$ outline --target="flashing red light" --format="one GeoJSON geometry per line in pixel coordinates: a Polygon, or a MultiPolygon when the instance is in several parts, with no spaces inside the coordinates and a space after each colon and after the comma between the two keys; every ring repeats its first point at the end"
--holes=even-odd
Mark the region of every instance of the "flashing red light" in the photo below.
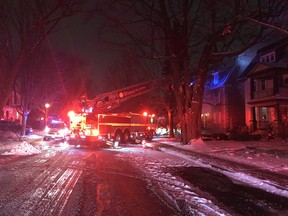
{"type": "Polygon", "coordinates": [[[147,112],[143,112],[143,116],[148,116],[148,113],[147,112]]]}

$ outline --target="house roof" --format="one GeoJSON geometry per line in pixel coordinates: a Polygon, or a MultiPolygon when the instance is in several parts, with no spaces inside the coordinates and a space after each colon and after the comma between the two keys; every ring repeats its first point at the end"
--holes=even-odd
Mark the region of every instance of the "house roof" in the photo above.
{"type": "Polygon", "coordinates": [[[268,45],[261,48],[257,50],[257,55],[260,55],[266,52],[280,48],[288,44],[288,37],[286,37],[282,39],[268,45]]]}
{"type": "Polygon", "coordinates": [[[210,75],[208,75],[205,85],[205,88],[211,90],[219,88],[228,83],[232,83],[238,79],[239,75],[240,67],[233,61],[229,63],[229,64],[211,72],[210,71],[210,75]]]}
{"type": "Polygon", "coordinates": [[[263,77],[267,77],[271,76],[272,77],[277,73],[281,72],[282,73],[286,71],[288,73],[287,69],[288,67],[284,65],[279,64],[267,63],[254,62],[247,72],[246,77],[255,77],[259,78],[263,77]]]}
{"type": "Polygon", "coordinates": [[[287,71],[288,65],[288,53],[284,51],[286,50],[285,49],[288,44],[288,37],[283,39],[269,45],[262,48],[257,51],[257,54],[241,75],[238,80],[241,81],[245,81],[247,78],[252,77],[259,77],[257,78],[263,77],[272,76],[276,73],[280,72],[282,73],[287,71]],[[275,62],[266,63],[260,62],[260,56],[261,56],[266,53],[273,52],[271,51],[276,51],[277,58],[275,62]]]}

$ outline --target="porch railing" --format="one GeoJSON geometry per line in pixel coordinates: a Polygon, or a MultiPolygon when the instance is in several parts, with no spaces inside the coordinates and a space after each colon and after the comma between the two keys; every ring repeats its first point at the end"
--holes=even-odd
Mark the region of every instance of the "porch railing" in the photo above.
{"type": "Polygon", "coordinates": [[[288,99],[288,87],[280,87],[279,89],[279,93],[275,94],[273,92],[273,88],[271,88],[259,91],[256,91],[253,93],[254,99],[266,97],[269,97],[277,95],[278,96],[287,97],[288,99]]]}

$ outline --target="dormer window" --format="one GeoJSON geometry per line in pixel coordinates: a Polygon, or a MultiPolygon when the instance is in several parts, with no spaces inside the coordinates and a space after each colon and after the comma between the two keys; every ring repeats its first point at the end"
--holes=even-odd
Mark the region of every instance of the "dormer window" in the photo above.
{"type": "Polygon", "coordinates": [[[265,63],[275,62],[276,58],[275,57],[275,53],[274,51],[269,53],[268,53],[264,55],[260,56],[260,62],[265,63]]]}

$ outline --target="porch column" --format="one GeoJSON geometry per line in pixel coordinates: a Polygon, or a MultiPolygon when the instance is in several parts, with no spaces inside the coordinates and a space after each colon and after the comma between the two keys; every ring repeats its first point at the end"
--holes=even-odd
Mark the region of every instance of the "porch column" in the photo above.
{"type": "Polygon", "coordinates": [[[275,104],[277,105],[274,105],[275,117],[275,119],[273,123],[273,128],[275,135],[279,137],[279,136],[282,137],[283,133],[282,122],[282,118],[280,109],[279,104],[275,104]]]}
{"type": "Polygon", "coordinates": [[[250,109],[251,117],[250,124],[250,128],[251,132],[255,132],[257,129],[256,113],[256,109],[255,107],[251,107],[250,109]]]}
{"type": "Polygon", "coordinates": [[[254,94],[255,88],[254,83],[254,79],[251,78],[250,81],[250,99],[254,99],[254,94]]]}

